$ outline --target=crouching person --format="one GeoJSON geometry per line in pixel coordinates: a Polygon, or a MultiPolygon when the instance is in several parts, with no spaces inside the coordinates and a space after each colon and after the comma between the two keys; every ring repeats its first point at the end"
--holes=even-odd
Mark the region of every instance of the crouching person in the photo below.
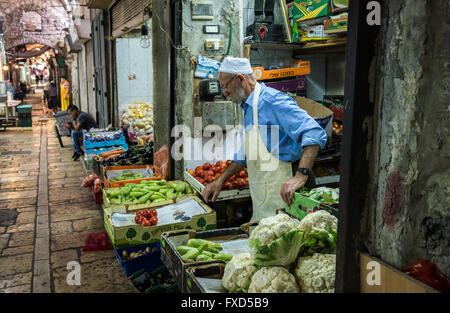
{"type": "Polygon", "coordinates": [[[88,131],[92,128],[96,128],[97,126],[95,119],[89,114],[85,112],[80,111],[76,105],[70,105],[67,110],[73,119],[73,123],[68,124],[64,125],[71,130],[71,135],[73,143],[74,153],[72,157],[75,162],[85,153],[81,149],[80,145],[81,145],[83,135],[82,130],[88,131]]]}

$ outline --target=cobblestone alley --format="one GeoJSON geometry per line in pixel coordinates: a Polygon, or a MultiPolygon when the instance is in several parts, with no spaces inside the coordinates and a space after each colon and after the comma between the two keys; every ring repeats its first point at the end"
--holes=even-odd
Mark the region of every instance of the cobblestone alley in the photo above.
{"type": "Polygon", "coordinates": [[[87,235],[104,231],[102,210],[96,205],[91,193],[80,186],[82,179],[87,175],[80,160],[75,162],[71,159],[73,151],[70,137],[63,137],[64,148],[60,147],[54,128],[54,118],[43,111],[41,101],[42,91],[38,89],[36,94],[28,96],[24,102],[33,105],[33,128],[14,128],[0,133],[0,292],[8,293],[13,292],[26,293],[33,292],[133,292],[115,256],[114,250],[87,252],[82,251],[87,235]],[[81,282],[80,286],[67,284],[67,276],[73,269],[67,267],[69,261],[77,261],[81,266],[81,282]]]}

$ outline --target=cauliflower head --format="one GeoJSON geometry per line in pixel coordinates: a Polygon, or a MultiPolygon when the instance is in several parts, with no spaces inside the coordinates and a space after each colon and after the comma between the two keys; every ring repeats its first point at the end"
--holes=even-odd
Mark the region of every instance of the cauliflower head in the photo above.
{"type": "Polygon", "coordinates": [[[316,230],[321,231],[327,229],[327,228],[333,231],[337,231],[337,218],[328,212],[323,210],[319,210],[319,211],[309,214],[300,222],[298,229],[307,233],[316,230]]]}
{"type": "Polygon", "coordinates": [[[336,259],[336,255],[332,254],[319,254],[317,253],[312,256],[299,258],[295,271],[295,274],[302,293],[334,293],[336,259]]]}
{"type": "Polygon", "coordinates": [[[249,289],[249,293],[298,293],[299,289],[294,276],[288,270],[283,267],[264,267],[255,273],[251,279],[251,281],[249,289]]]}
{"type": "Polygon", "coordinates": [[[255,244],[254,245],[256,238],[259,242],[259,245],[263,246],[268,244],[273,241],[282,236],[289,231],[297,227],[297,223],[291,218],[285,214],[282,213],[269,217],[261,219],[258,225],[253,230],[250,234],[249,240],[250,246],[250,252],[253,258],[254,258],[257,248],[255,244]]]}
{"type": "Polygon", "coordinates": [[[249,286],[253,275],[258,269],[254,266],[254,261],[251,257],[249,253],[244,253],[233,257],[230,262],[228,262],[224,270],[224,274],[222,278],[222,284],[228,291],[233,292],[247,292],[249,286]]]}

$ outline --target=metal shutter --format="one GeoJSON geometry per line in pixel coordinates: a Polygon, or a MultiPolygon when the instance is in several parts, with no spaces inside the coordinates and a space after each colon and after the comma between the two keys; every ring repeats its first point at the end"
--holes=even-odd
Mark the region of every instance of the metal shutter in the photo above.
{"type": "Polygon", "coordinates": [[[136,17],[143,14],[142,9],[148,7],[152,10],[152,0],[122,0],[115,3],[111,9],[112,23],[112,31],[114,32],[121,29],[124,25],[136,17]]]}

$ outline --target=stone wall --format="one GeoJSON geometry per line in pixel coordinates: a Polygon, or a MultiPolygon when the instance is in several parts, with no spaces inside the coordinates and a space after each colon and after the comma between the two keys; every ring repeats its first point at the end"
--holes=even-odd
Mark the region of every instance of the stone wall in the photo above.
{"type": "Polygon", "coordinates": [[[450,137],[449,121],[450,117],[450,47],[448,37],[450,30],[450,1],[446,0],[423,1],[419,0],[385,1],[384,16],[379,42],[377,66],[373,66],[372,79],[376,84],[375,94],[377,98],[375,112],[373,156],[374,174],[374,183],[368,196],[370,202],[365,215],[365,245],[371,254],[378,257],[397,268],[401,268],[419,258],[427,259],[438,266],[445,274],[450,275],[450,147],[447,142],[450,137]]]}

